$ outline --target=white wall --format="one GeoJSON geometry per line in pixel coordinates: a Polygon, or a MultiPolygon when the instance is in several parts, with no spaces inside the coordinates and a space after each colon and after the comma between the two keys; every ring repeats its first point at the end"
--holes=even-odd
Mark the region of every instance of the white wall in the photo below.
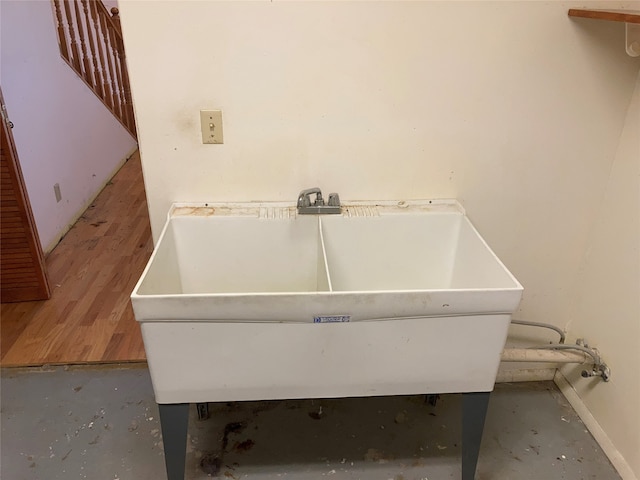
{"type": "Polygon", "coordinates": [[[629,463],[636,475],[640,478],[640,415],[637,410],[640,405],[640,276],[640,78],[639,74],[613,165],[608,175],[607,186],[591,232],[578,276],[577,291],[569,330],[589,340],[605,355],[605,359],[612,372],[611,383],[605,384],[597,380],[585,381],[580,378],[580,368],[565,368],[563,371],[597,420],[629,463]]]}
{"type": "MultiPolygon", "coordinates": [[[[389,199],[455,197],[461,200],[473,222],[526,289],[518,317],[565,326],[570,318],[579,270],[595,217],[599,212],[640,65],[640,60],[625,56],[623,24],[567,18],[567,8],[585,6],[577,2],[153,2],[122,0],[120,6],[130,69],[153,232],[157,238],[171,201],[294,200],[300,189],[312,186],[339,192],[343,199],[389,199]],[[223,109],[225,145],[201,145],[198,110],[219,107],[223,109]]],[[[585,2],[591,7],[631,7],[633,2],[585,2]]],[[[624,387],[607,392],[623,403],[629,401],[624,387]]],[[[512,337],[539,337],[528,330],[514,328],[512,337]]],[[[626,424],[623,418],[610,425],[612,438],[626,424]]]]}
{"type": "Polygon", "coordinates": [[[136,142],[60,56],[51,4],[47,1],[17,1],[1,0],[0,5],[1,37],[1,65],[0,80],[9,114],[15,125],[13,134],[41,242],[45,250],[51,249],[121,164],[135,150],[136,142]],[[52,186],[58,182],[60,186],[63,200],[57,204],[52,186]]]}

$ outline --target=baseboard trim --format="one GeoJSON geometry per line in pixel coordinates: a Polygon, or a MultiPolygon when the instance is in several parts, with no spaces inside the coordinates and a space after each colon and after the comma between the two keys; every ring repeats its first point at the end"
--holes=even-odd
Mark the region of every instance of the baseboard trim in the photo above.
{"type": "Polygon", "coordinates": [[[138,149],[138,145],[136,145],[125,157],[120,160],[116,166],[99,187],[96,191],[72,217],[65,227],[61,229],[59,233],[54,238],[43,250],[44,256],[48,255],[52,251],[75,224],[106,186],[124,165],[133,155],[138,149]]]}
{"type": "Polygon", "coordinates": [[[638,478],[632,470],[630,466],[622,455],[618,450],[579,396],[577,392],[559,369],[555,374],[554,381],[562,393],[569,402],[609,459],[623,480],[638,480],[638,478]]]}

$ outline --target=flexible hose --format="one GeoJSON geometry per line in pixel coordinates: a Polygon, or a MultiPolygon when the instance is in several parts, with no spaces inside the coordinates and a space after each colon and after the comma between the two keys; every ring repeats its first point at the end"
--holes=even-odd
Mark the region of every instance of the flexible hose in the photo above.
{"type": "Polygon", "coordinates": [[[532,322],[514,319],[510,322],[514,324],[521,325],[535,327],[545,328],[553,330],[560,335],[560,339],[559,343],[564,345],[565,339],[565,334],[559,327],[549,324],[536,322],[532,322]]]}

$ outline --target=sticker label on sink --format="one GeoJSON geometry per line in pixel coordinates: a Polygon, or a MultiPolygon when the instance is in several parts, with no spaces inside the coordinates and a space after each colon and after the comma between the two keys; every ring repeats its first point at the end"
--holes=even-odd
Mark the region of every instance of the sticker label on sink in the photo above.
{"type": "Polygon", "coordinates": [[[314,323],[337,323],[350,322],[351,315],[333,315],[329,316],[314,316],[314,323]]]}

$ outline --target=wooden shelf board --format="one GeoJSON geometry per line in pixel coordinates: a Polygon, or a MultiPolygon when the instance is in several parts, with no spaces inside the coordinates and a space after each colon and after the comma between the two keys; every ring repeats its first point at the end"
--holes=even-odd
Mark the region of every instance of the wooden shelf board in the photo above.
{"type": "Polygon", "coordinates": [[[614,10],[602,10],[580,9],[571,9],[567,12],[569,16],[612,21],[640,24],[640,11],[614,10]]]}

